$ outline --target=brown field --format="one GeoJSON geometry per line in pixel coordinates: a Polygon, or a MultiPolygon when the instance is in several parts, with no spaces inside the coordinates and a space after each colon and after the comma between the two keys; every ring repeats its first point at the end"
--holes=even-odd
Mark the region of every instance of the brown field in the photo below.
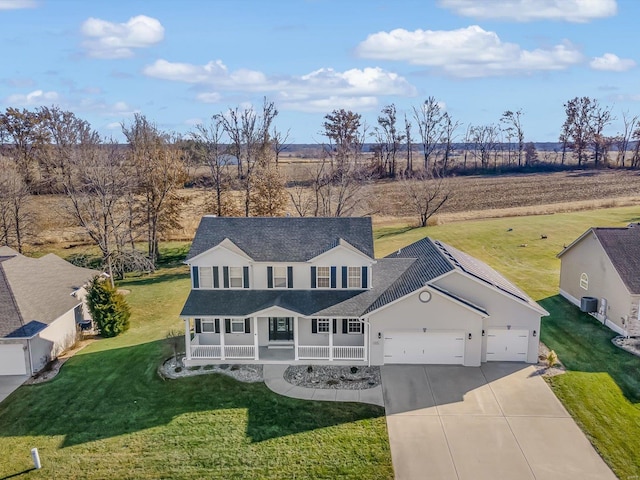
{"type": "MultiPolygon", "coordinates": [[[[598,208],[640,204],[640,172],[616,170],[587,170],[555,173],[457,177],[446,179],[451,191],[451,199],[433,220],[433,224],[471,219],[542,214],[598,208]]],[[[396,223],[417,223],[417,217],[409,210],[403,197],[402,182],[385,180],[366,185],[360,193],[362,197],[361,207],[353,215],[371,214],[375,224],[396,223]]],[[[63,212],[64,197],[42,195],[34,198],[33,210],[37,218],[38,230],[37,243],[82,243],[87,241],[78,228],[72,227],[63,212]]],[[[183,189],[182,194],[185,201],[181,229],[168,234],[165,239],[178,240],[191,240],[202,215],[208,213],[205,204],[208,193],[202,188],[183,189]]],[[[288,213],[295,215],[295,210],[291,206],[288,213]]]]}

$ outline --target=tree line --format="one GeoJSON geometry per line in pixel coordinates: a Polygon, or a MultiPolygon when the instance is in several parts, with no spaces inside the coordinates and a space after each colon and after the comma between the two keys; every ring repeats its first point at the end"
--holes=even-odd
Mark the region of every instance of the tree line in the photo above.
{"type": "MultiPolygon", "coordinates": [[[[279,216],[290,210],[300,216],[350,216],[357,208],[360,213],[375,213],[374,204],[368,211],[362,189],[375,179],[386,178],[402,182],[406,199],[424,226],[452,195],[442,180],[449,174],[535,167],[550,162],[549,156],[541,159],[532,142],[525,142],[523,110],[506,110],[495,124],[462,126],[432,96],[400,116],[394,104],[383,107],[374,126],[369,127],[358,112],[341,109],[325,114],[320,131],[324,139],[319,160],[308,165],[307,180],[287,183],[279,166],[282,152],[290,145],[290,131],[278,130],[275,122],[278,112],[275,104],[265,98],[260,108],[235,108],[212,115],[209,121],[183,136],[164,131],[140,113],[120,126],[126,145],[100,136],[88,122],[58,107],[40,107],[33,110],[8,108],[0,116],[0,244],[12,246],[20,251],[36,234],[28,205],[34,194],[60,194],[66,197],[64,212],[72,225],[80,228],[100,250],[105,269],[115,278],[130,270],[152,271],[159,258],[158,243],[164,233],[178,226],[185,200],[180,193],[196,168],[206,168],[207,209],[220,216],[279,216]],[[363,153],[363,146],[374,141],[370,153],[363,153]],[[146,246],[144,253],[135,247],[143,242],[146,246]]],[[[640,127],[638,117],[623,113],[624,130],[611,138],[602,133],[615,119],[610,109],[590,97],[577,97],[564,103],[566,118],[559,137],[561,147],[552,160],[560,164],[607,166],[612,148],[616,149],[615,165],[627,168],[640,167],[640,127]]]]}

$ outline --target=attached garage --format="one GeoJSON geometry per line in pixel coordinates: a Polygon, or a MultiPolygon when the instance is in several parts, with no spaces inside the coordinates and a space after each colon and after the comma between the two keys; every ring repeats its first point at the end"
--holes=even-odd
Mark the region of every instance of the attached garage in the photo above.
{"type": "Polygon", "coordinates": [[[529,330],[519,329],[489,329],[487,332],[487,348],[486,361],[512,361],[527,362],[529,339],[529,330]]]}
{"type": "Polygon", "coordinates": [[[464,332],[460,331],[393,331],[384,333],[384,364],[464,364],[464,332]]]}
{"type": "Polygon", "coordinates": [[[23,375],[27,374],[27,370],[23,346],[20,342],[19,344],[0,344],[0,375],[23,375]]]}

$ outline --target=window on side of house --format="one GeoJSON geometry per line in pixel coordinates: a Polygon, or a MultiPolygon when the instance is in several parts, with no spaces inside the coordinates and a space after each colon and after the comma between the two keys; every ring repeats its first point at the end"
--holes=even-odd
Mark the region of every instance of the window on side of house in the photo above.
{"type": "Polygon", "coordinates": [[[351,334],[361,334],[362,332],[362,323],[357,319],[348,319],[348,333],[351,334]]]}
{"type": "Polygon", "coordinates": [[[243,319],[231,319],[231,333],[245,333],[245,320],[243,319]]]}
{"type": "Polygon", "coordinates": [[[582,273],[580,276],[580,281],[579,283],[581,288],[585,290],[588,290],[588,276],[586,273],[582,273]]]}
{"type": "Polygon", "coordinates": [[[273,266],[273,284],[274,288],[287,288],[287,266],[273,266]]]}
{"type": "Polygon", "coordinates": [[[243,267],[229,267],[229,286],[232,288],[243,288],[243,267]]]}
{"type": "Polygon", "coordinates": [[[198,270],[199,284],[199,288],[204,289],[209,289],[213,288],[213,282],[212,267],[204,267],[200,266],[198,270]]]}
{"type": "Polygon", "coordinates": [[[361,288],[361,267],[348,267],[348,288],[361,288]]]}
{"type": "Polygon", "coordinates": [[[317,288],[330,288],[330,283],[331,267],[322,267],[318,266],[316,272],[317,272],[316,276],[317,280],[317,288]]]}

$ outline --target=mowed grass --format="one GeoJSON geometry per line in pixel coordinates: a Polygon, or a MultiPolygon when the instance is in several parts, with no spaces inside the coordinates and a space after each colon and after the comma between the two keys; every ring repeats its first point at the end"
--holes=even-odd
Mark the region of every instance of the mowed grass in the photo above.
{"type": "Polygon", "coordinates": [[[127,279],[118,286],[131,291],[127,298],[132,308],[132,329],[117,338],[100,340],[87,347],[66,363],[57,377],[48,383],[22,387],[0,405],[0,479],[31,469],[30,449],[38,446],[43,465],[42,470],[25,473],[24,478],[135,478],[292,479],[331,478],[376,479],[393,477],[384,413],[382,408],[362,404],[300,401],[276,395],[261,384],[244,384],[216,374],[173,380],[162,380],[157,374],[158,365],[171,354],[164,337],[169,331],[184,328],[177,317],[189,291],[188,269],[178,261],[186,253],[185,245],[176,243],[164,250],[166,265],[153,275],[127,279]]]}
{"type": "Polygon", "coordinates": [[[549,384],[593,444],[620,479],[640,478],[640,449],[635,447],[640,435],[640,358],[619,349],[610,342],[617,335],[558,295],[560,261],[554,256],[591,226],[621,226],[640,221],[640,206],[560,214],[473,221],[416,229],[401,225],[376,229],[376,255],[383,256],[425,236],[444,241],[486,262],[498,270],[542,304],[551,314],[542,321],[541,340],[557,353],[568,370],[565,374],[549,379],[549,384]]]}

